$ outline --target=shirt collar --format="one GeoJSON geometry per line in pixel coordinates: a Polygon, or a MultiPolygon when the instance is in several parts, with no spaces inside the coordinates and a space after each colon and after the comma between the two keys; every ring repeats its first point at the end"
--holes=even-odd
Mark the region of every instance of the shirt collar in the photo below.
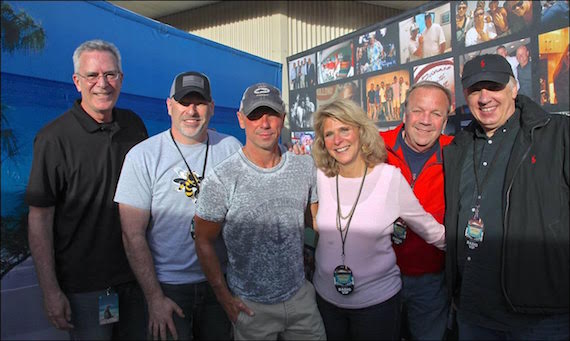
{"type": "MultiPolygon", "coordinates": [[[[95,120],[85,111],[81,105],[81,99],[79,99],[74,102],[72,113],[79,123],[87,132],[92,133],[96,131],[101,129],[102,124],[99,123],[95,120]]],[[[113,107],[113,121],[109,123],[103,124],[107,126],[114,125],[121,127],[116,118],[116,113],[113,107]]]]}

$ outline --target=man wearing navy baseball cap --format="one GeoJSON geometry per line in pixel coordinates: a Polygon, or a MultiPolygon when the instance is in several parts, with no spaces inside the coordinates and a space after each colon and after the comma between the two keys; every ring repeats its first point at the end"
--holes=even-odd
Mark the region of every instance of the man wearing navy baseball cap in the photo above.
{"type": "Polygon", "coordinates": [[[314,286],[305,279],[303,253],[304,227],[312,223],[304,220],[307,207],[316,215],[317,202],[315,165],[311,157],[281,151],[278,142],[286,111],[278,89],[268,83],[258,83],[251,86],[244,92],[237,116],[241,128],[245,129],[246,143],[244,147],[216,167],[212,175],[205,180],[196,212],[196,241],[198,258],[215,293],[233,324],[235,340],[275,340],[279,339],[318,340],[326,339],[323,322],[316,304],[314,286]],[[214,243],[221,233],[224,237],[228,258],[227,285],[214,250],[214,243]]]}
{"type": "Polygon", "coordinates": [[[529,98],[517,93],[517,84],[510,65],[504,57],[495,54],[477,56],[465,64],[462,77],[465,98],[475,120],[465,129],[457,134],[452,143],[443,150],[446,194],[446,210],[445,219],[447,243],[446,271],[448,288],[457,313],[459,340],[484,339],[569,339],[569,238],[570,128],[570,118],[562,115],[549,114],[529,98]]]}

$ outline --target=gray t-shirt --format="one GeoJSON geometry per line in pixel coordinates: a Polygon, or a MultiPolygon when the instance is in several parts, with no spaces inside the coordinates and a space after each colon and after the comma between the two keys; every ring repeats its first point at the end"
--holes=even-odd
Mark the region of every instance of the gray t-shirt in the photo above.
{"type": "MultiPolygon", "coordinates": [[[[115,202],[150,211],[151,218],[147,232],[147,238],[152,255],[158,280],[162,283],[173,284],[184,284],[201,282],[206,280],[196,256],[194,242],[190,233],[190,225],[195,212],[195,202],[189,195],[184,182],[187,178],[188,169],[172,140],[169,129],[140,143],[131,149],[125,159],[114,198],[115,202]]],[[[241,143],[234,137],[208,130],[209,143],[206,173],[206,178],[215,166],[241,148],[241,143]]],[[[206,143],[187,145],[177,143],[192,171],[198,177],[202,176],[206,151],[206,143]]],[[[220,239],[216,248],[225,268],[226,257],[223,243],[220,239]]],[[[200,192],[197,197],[202,197],[200,192]]]]}
{"type": "Polygon", "coordinates": [[[203,183],[201,196],[196,209],[196,214],[205,220],[223,223],[222,234],[227,248],[228,260],[227,283],[234,295],[253,301],[268,304],[282,302],[293,296],[304,284],[303,247],[304,243],[304,214],[309,202],[314,203],[318,202],[316,190],[316,169],[312,158],[307,155],[295,155],[289,152],[283,153],[279,164],[268,170],[257,166],[247,159],[241,150],[217,166],[203,183]]]}

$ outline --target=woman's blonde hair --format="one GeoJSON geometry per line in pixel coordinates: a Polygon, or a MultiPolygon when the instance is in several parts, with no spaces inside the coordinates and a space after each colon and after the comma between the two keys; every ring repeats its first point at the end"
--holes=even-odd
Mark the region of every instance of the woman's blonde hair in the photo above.
{"type": "Polygon", "coordinates": [[[347,99],[338,99],[330,103],[322,106],[313,114],[313,118],[315,133],[315,138],[311,152],[315,161],[317,167],[330,177],[335,176],[339,173],[339,166],[337,162],[328,152],[325,146],[324,137],[324,121],[328,118],[335,119],[343,123],[359,128],[359,134],[362,156],[367,166],[369,167],[385,162],[387,155],[384,142],[380,136],[377,128],[373,122],[369,119],[361,107],[352,101],[347,99]]]}

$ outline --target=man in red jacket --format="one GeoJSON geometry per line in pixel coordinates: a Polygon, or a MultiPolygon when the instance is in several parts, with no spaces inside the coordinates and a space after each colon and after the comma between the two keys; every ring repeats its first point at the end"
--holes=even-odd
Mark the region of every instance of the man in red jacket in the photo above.
{"type": "MultiPolygon", "coordinates": [[[[432,214],[438,222],[443,223],[445,209],[444,192],[444,179],[441,149],[452,141],[453,137],[442,134],[446,124],[452,100],[450,91],[438,83],[430,81],[423,81],[413,85],[409,90],[404,105],[404,114],[403,123],[392,130],[380,133],[385,142],[388,154],[388,163],[399,168],[411,186],[416,196],[426,211],[432,214]]],[[[399,219],[394,224],[393,245],[402,276],[403,325],[407,325],[411,339],[442,339],[445,334],[449,307],[444,277],[445,253],[428,244],[411,230],[407,228],[405,222],[399,219]]]]}

